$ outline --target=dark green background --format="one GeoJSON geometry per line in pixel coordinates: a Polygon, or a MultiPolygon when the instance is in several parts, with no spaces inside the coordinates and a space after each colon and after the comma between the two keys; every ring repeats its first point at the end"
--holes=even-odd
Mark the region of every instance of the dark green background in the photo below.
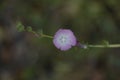
{"type": "Polygon", "coordinates": [[[23,31],[24,32],[18,32],[16,28],[17,22],[21,21],[21,22],[27,29],[27,26],[31,26],[35,32],[39,32],[41,29],[46,34],[53,36],[58,29],[62,28],[71,29],[75,34],[77,38],[81,43],[94,44],[103,44],[103,40],[109,41],[110,44],[116,44],[120,43],[120,0],[0,0],[0,76],[1,80],[120,80],[120,48],[97,48],[81,49],[77,47],[74,47],[68,51],[61,51],[56,48],[53,44],[52,39],[46,38],[38,38],[31,33],[23,31]]]}

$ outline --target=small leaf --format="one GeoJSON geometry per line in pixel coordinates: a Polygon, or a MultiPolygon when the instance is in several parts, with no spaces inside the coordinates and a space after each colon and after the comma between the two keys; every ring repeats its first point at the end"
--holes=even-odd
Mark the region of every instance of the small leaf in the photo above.
{"type": "Polygon", "coordinates": [[[27,29],[28,32],[32,32],[32,27],[28,26],[27,29]]]}
{"type": "Polygon", "coordinates": [[[23,26],[21,22],[18,22],[16,28],[17,26],[17,30],[20,32],[25,31],[24,24],[23,26]]]}
{"type": "Polygon", "coordinates": [[[110,45],[109,44],[109,42],[105,40],[103,40],[103,44],[106,46],[110,45]]]}

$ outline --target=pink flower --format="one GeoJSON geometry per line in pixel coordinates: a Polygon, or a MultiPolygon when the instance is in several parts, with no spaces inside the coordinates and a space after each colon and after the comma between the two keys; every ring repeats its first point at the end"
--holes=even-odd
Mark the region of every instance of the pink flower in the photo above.
{"type": "Polygon", "coordinates": [[[54,36],[53,42],[55,46],[59,49],[63,51],[69,50],[71,47],[76,45],[77,43],[76,38],[72,31],[68,29],[59,29],[54,36]]]}

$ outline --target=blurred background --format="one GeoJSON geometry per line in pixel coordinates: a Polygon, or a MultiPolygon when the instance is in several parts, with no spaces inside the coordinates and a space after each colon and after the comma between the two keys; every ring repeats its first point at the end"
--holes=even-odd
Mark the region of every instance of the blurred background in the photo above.
{"type": "Polygon", "coordinates": [[[81,43],[96,44],[102,44],[102,41],[105,40],[109,41],[109,43],[113,44],[120,43],[120,0],[0,0],[0,80],[120,80],[120,48],[95,48],[83,49],[76,47],[74,47],[68,51],[61,51],[56,48],[52,43],[52,39],[44,38],[38,38],[33,34],[29,32],[19,32],[16,28],[17,22],[20,21],[27,29],[27,26],[31,26],[35,32],[36,31],[43,30],[44,33],[53,36],[58,29],[62,28],[71,29],[75,34],[78,39],[81,43]]]}

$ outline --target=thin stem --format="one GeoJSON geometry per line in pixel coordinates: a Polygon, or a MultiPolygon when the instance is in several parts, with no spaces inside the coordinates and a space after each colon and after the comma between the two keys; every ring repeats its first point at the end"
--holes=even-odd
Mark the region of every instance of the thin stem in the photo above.
{"type": "MultiPolygon", "coordinates": [[[[80,47],[85,48],[85,49],[90,47],[99,48],[116,48],[120,47],[120,44],[116,44],[104,45],[85,45],[79,44],[80,47]]],[[[36,37],[41,37],[52,38],[53,40],[53,36],[51,36],[44,34],[43,33],[39,34],[33,31],[32,30],[33,35],[34,33],[36,37]]]]}
{"type": "Polygon", "coordinates": [[[35,33],[37,32],[32,31],[33,35],[34,33],[36,37],[44,37],[48,38],[52,38],[54,37],[41,33],[42,34],[35,33]]]}
{"type": "Polygon", "coordinates": [[[32,32],[36,37],[40,37],[40,35],[33,31],[32,32]]]}
{"type": "Polygon", "coordinates": [[[102,48],[116,48],[120,47],[120,44],[113,44],[109,45],[87,45],[87,47],[91,47],[102,48]]]}
{"type": "Polygon", "coordinates": [[[43,37],[52,38],[54,37],[44,34],[40,35],[43,37]]]}

